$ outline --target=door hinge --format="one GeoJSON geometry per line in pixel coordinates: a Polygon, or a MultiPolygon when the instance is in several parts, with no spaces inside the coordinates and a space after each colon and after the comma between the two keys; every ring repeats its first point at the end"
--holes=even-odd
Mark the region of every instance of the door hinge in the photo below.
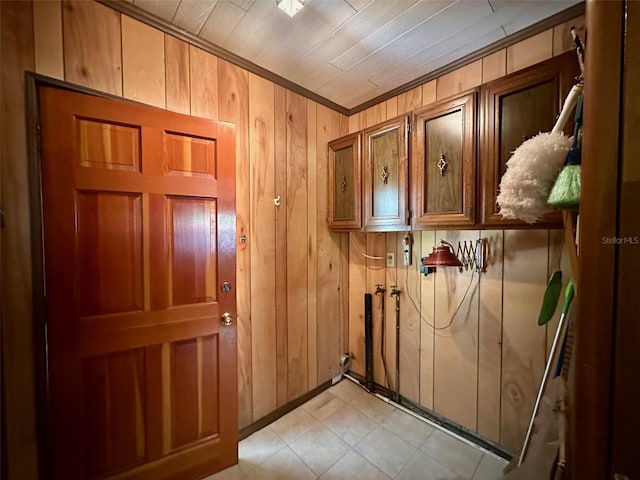
{"type": "Polygon", "coordinates": [[[4,210],[0,208],[0,227],[2,230],[5,226],[4,217],[4,210]]]}
{"type": "Polygon", "coordinates": [[[412,124],[409,120],[409,122],[407,122],[407,133],[411,133],[412,131],[412,124]]]}
{"type": "Polygon", "coordinates": [[[411,220],[411,219],[413,215],[412,210],[408,210],[407,213],[407,219],[410,220],[411,220]]]}
{"type": "Polygon", "coordinates": [[[41,145],[42,141],[41,134],[41,126],[38,122],[38,124],[36,124],[36,135],[37,151],[40,152],[41,152],[41,145]]]}

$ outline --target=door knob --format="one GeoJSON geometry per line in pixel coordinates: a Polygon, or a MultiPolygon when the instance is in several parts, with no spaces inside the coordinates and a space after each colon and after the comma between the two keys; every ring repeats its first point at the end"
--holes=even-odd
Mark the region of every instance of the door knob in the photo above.
{"type": "Polygon", "coordinates": [[[231,314],[227,312],[225,312],[221,317],[221,323],[226,326],[230,326],[232,323],[233,318],[231,314]]]}

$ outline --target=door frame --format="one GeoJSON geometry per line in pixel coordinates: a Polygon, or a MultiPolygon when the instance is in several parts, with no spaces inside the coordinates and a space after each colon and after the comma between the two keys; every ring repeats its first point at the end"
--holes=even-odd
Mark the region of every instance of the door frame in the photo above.
{"type": "Polygon", "coordinates": [[[44,86],[142,106],[151,107],[146,104],[32,72],[26,70],[25,77],[26,128],[28,174],[29,186],[32,269],[32,298],[34,361],[34,372],[36,424],[36,436],[39,478],[44,479],[51,478],[52,459],[48,448],[43,448],[51,440],[50,413],[48,402],[48,396],[47,325],[45,302],[45,283],[42,193],[42,181],[41,170],[42,162],[40,146],[41,141],[39,127],[40,122],[39,89],[44,86]]]}

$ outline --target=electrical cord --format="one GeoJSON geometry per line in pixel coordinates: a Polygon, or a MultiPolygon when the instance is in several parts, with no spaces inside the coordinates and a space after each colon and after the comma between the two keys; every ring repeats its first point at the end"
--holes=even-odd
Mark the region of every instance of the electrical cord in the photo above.
{"type": "Polygon", "coordinates": [[[377,260],[385,260],[385,257],[375,256],[373,256],[369,255],[362,251],[360,247],[353,238],[353,237],[350,232],[349,235],[350,240],[353,244],[358,252],[364,257],[368,259],[377,260]]]}
{"type": "MultiPolygon", "coordinates": [[[[448,329],[452,324],[455,317],[458,313],[466,298],[470,288],[473,282],[473,278],[476,272],[472,270],[472,274],[469,283],[461,300],[453,314],[450,319],[448,323],[444,326],[439,327],[434,324],[430,323],[423,315],[420,308],[417,305],[414,299],[411,295],[408,286],[409,271],[409,267],[407,267],[407,270],[405,282],[407,286],[406,294],[417,313],[420,315],[422,321],[435,330],[439,331],[448,329]]],[[[478,275],[478,282],[476,282],[476,288],[480,278],[478,275]]]]}

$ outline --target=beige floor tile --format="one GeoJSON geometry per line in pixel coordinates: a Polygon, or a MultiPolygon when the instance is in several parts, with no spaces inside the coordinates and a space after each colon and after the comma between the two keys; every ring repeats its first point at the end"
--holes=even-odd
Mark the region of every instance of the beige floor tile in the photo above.
{"type": "Polygon", "coordinates": [[[414,454],[417,449],[394,434],[380,426],[377,426],[353,448],[359,453],[385,473],[393,478],[401,471],[404,466],[414,454]]]}
{"type": "Polygon", "coordinates": [[[247,480],[247,477],[239,466],[240,465],[235,465],[210,476],[209,476],[202,480],[247,480]]]}
{"type": "Polygon", "coordinates": [[[418,449],[416,453],[405,466],[396,478],[398,480],[469,480],[466,478],[462,477],[439,463],[434,459],[418,449]]]}
{"type": "Polygon", "coordinates": [[[473,476],[473,480],[500,480],[503,476],[503,470],[506,464],[506,462],[499,461],[487,455],[484,454],[473,476]]]}
{"type": "Polygon", "coordinates": [[[405,412],[395,408],[381,423],[382,426],[395,434],[412,445],[418,448],[423,445],[427,438],[431,435],[435,428],[405,412]]]}
{"type": "Polygon", "coordinates": [[[437,429],[430,435],[420,449],[451,470],[463,477],[468,478],[472,477],[483,455],[481,451],[437,429]]]}
{"type": "Polygon", "coordinates": [[[285,442],[269,425],[243,440],[239,444],[238,450],[239,458],[239,466],[245,473],[259,465],[285,446],[285,442]]]}
{"type": "Polygon", "coordinates": [[[294,441],[312,428],[318,425],[320,423],[313,417],[302,407],[298,407],[273,423],[271,426],[276,433],[288,444],[294,441]]]}
{"type": "Polygon", "coordinates": [[[310,430],[291,444],[290,447],[299,458],[317,475],[321,475],[347,453],[351,448],[334,433],[323,425],[318,425],[310,430]]]}
{"type": "Polygon", "coordinates": [[[289,447],[284,447],[267,460],[246,474],[249,480],[315,480],[317,477],[295,454],[289,447]]]}
{"type": "Polygon", "coordinates": [[[329,389],[321,393],[301,406],[317,420],[322,421],[338,410],[346,406],[346,402],[340,398],[336,397],[329,389]]]}
{"type": "Polygon", "coordinates": [[[375,422],[365,415],[349,405],[347,405],[329,416],[323,423],[349,445],[352,446],[356,444],[376,426],[375,422]]]}
{"type": "Polygon", "coordinates": [[[379,423],[396,408],[371,394],[366,394],[357,398],[351,402],[351,406],[355,408],[369,417],[373,420],[379,423]]]}
{"type": "Polygon", "coordinates": [[[345,455],[324,474],[319,478],[322,480],[390,480],[390,477],[388,476],[371,463],[357,453],[351,450],[345,455]]]}
{"type": "Polygon", "coordinates": [[[353,382],[347,379],[343,379],[338,383],[330,388],[329,390],[332,394],[341,399],[347,403],[350,403],[356,399],[369,394],[359,386],[353,382]]]}

